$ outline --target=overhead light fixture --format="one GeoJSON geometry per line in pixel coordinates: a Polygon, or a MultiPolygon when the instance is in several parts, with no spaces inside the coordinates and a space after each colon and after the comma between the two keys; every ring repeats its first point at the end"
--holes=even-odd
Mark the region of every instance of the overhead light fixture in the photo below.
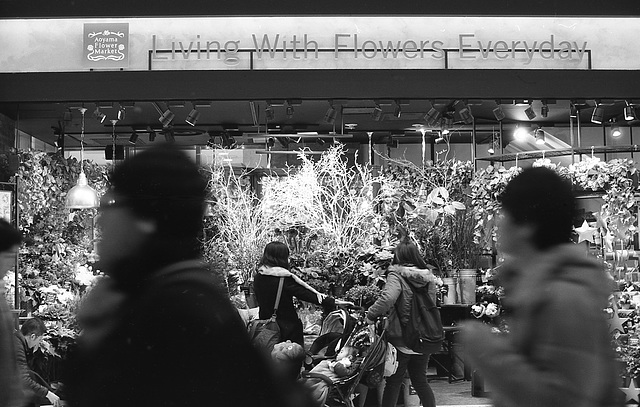
{"type": "Polygon", "coordinates": [[[374,120],[375,121],[380,121],[382,117],[382,109],[379,103],[376,103],[374,108],[372,112],[372,117],[374,120]]]}
{"type": "Polygon", "coordinates": [[[532,108],[532,107],[530,104],[524,111],[524,112],[529,120],[533,120],[536,116],[536,114],[532,108]]]}
{"type": "Polygon", "coordinates": [[[591,120],[592,123],[600,125],[603,123],[604,115],[604,107],[602,106],[596,101],[596,104],[594,109],[592,113],[591,120]]]}
{"type": "Polygon", "coordinates": [[[522,106],[531,105],[531,104],[530,100],[525,99],[521,100],[517,100],[517,98],[514,102],[515,105],[518,106],[522,106]]]}
{"type": "Polygon", "coordinates": [[[125,108],[121,102],[117,115],[117,119],[120,121],[124,120],[126,116],[126,112],[125,108]]]}
{"type": "Polygon", "coordinates": [[[270,149],[275,146],[275,138],[273,137],[268,137],[266,141],[267,148],[270,149]]]}
{"type": "Polygon", "coordinates": [[[549,109],[548,104],[546,100],[542,100],[541,115],[543,117],[548,117],[549,111],[549,109]]]}
{"type": "Polygon", "coordinates": [[[537,128],[535,132],[535,141],[537,145],[544,145],[546,140],[545,136],[545,132],[541,129],[543,128],[537,128]]]}
{"type": "Polygon", "coordinates": [[[620,128],[616,122],[612,122],[610,131],[611,137],[615,138],[619,138],[622,134],[620,128]]]}
{"type": "Polygon", "coordinates": [[[629,104],[629,102],[625,101],[626,105],[624,109],[624,114],[625,120],[630,121],[635,120],[636,118],[635,109],[633,105],[629,104]]]}
{"type": "Polygon", "coordinates": [[[324,116],[324,120],[326,123],[333,124],[335,121],[336,116],[337,112],[331,101],[329,103],[330,105],[324,116]]]}
{"type": "Polygon", "coordinates": [[[294,114],[294,108],[291,102],[292,101],[287,101],[286,112],[286,114],[288,118],[292,118],[294,114]]]}
{"type": "Polygon", "coordinates": [[[93,113],[94,116],[98,122],[103,123],[106,119],[106,114],[100,111],[99,107],[96,107],[95,111],[93,113]]]}
{"type": "Polygon", "coordinates": [[[438,111],[433,105],[430,109],[424,117],[424,118],[429,126],[436,126],[439,122],[441,118],[442,115],[440,111],[438,111]]]}
{"type": "Polygon", "coordinates": [[[129,139],[129,143],[134,144],[136,144],[138,137],[138,135],[136,131],[134,130],[129,139]]]}
{"type": "Polygon", "coordinates": [[[461,100],[459,100],[455,102],[454,106],[458,114],[461,118],[462,121],[466,124],[471,124],[473,121],[473,117],[471,113],[470,109],[466,102],[461,100]]]}
{"type": "Polygon", "coordinates": [[[396,118],[400,118],[401,117],[402,111],[400,103],[397,99],[395,102],[394,115],[396,118]]]}
{"type": "Polygon", "coordinates": [[[200,113],[196,108],[195,104],[193,104],[193,108],[192,109],[188,115],[185,120],[186,123],[192,126],[195,126],[200,115],[200,113]]]}
{"type": "Polygon", "coordinates": [[[493,147],[489,147],[487,151],[489,153],[487,154],[494,155],[495,153],[495,149],[493,147]]]}
{"type": "Polygon", "coordinates": [[[168,143],[175,143],[175,138],[174,134],[173,129],[166,129],[168,130],[164,132],[165,140],[168,143]]]}
{"type": "Polygon", "coordinates": [[[95,208],[99,206],[99,199],[97,191],[89,186],[83,168],[83,163],[84,159],[83,155],[84,149],[83,147],[84,141],[85,113],[87,109],[83,107],[79,109],[82,114],[80,148],[80,173],[76,184],[67,194],[65,202],[65,207],[69,209],[82,209],[95,208]]]}
{"type": "Polygon", "coordinates": [[[497,107],[493,109],[493,113],[497,121],[502,121],[506,116],[499,101],[496,101],[497,107]]]}
{"type": "Polygon", "coordinates": [[[164,126],[162,127],[168,127],[175,117],[175,115],[170,109],[166,109],[161,115],[159,118],[159,122],[164,126]]]}
{"type": "Polygon", "coordinates": [[[516,125],[516,128],[514,132],[514,139],[517,141],[524,141],[527,137],[529,135],[529,131],[524,127],[519,126],[521,125],[516,125]]]}
{"type": "Polygon", "coordinates": [[[149,142],[154,142],[156,137],[156,132],[154,130],[149,127],[148,126],[149,142]]]}

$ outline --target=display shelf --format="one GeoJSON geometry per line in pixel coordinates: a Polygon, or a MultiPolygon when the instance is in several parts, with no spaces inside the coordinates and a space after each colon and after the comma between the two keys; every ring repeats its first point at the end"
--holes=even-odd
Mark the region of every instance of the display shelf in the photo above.
{"type": "Polygon", "coordinates": [[[569,148],[549,150],[538,150],[515,153],[509,153],[484,157],[480,157],[476,158],[476,161],[482,161],[505,162],[519,160],[546,158],[564,156],[568,156],[572,154],[588,154],[611,153],[640,152],[640,145],[621,145],[619,146],[600,146],[573,148],[574,149],[569,148]]]}

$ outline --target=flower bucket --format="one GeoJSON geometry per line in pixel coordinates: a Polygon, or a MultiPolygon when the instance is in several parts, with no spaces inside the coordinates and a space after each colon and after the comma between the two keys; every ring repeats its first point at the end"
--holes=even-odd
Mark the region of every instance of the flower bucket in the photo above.
{"type": "Polygon", "coordinates": [[[446,277],[442,279],[444,284],[448,287],[447,295],[443,299],[443,304],[448,305],[457,304],[457,279],[453,277],[446,277]]]}
{"type": "Polygon", "coordinates": [[[462,304],[474,304],[476,301],[476,278],[477,270],[473,269],[461,269],[459,272],[459,289],[460,295],[459,302],[462,304]]]}

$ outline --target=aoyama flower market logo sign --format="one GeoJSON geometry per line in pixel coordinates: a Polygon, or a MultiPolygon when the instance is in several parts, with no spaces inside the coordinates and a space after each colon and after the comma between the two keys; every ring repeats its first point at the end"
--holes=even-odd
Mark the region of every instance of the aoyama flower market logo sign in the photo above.
{"type": "Polygon", "coordinates": [[[88,67],[97,68],[101,67],[108,68],[113,68],[128,67],[129,63],[129,23],[84,23],[83,52],[83,66],[88,67]]]}

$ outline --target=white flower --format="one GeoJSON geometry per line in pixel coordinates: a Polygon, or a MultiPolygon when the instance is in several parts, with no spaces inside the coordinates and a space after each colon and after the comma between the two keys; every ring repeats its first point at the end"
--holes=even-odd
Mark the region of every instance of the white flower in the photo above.
{"type": "Polygon", "coordinates": [[[485,308],[485,315],[490,318],[493,318],[499,315],[499,307],[494,303],[489,303],[485,308]]]}
{"type": "Polygon", "coordinates": [[[85,286],[89,286],[94,282],[95,278],[94,274],[91,272],[87,266],[83,265],[84,266],[78,266],[76,270],[75,279],[80,285],[85,286]]]}

